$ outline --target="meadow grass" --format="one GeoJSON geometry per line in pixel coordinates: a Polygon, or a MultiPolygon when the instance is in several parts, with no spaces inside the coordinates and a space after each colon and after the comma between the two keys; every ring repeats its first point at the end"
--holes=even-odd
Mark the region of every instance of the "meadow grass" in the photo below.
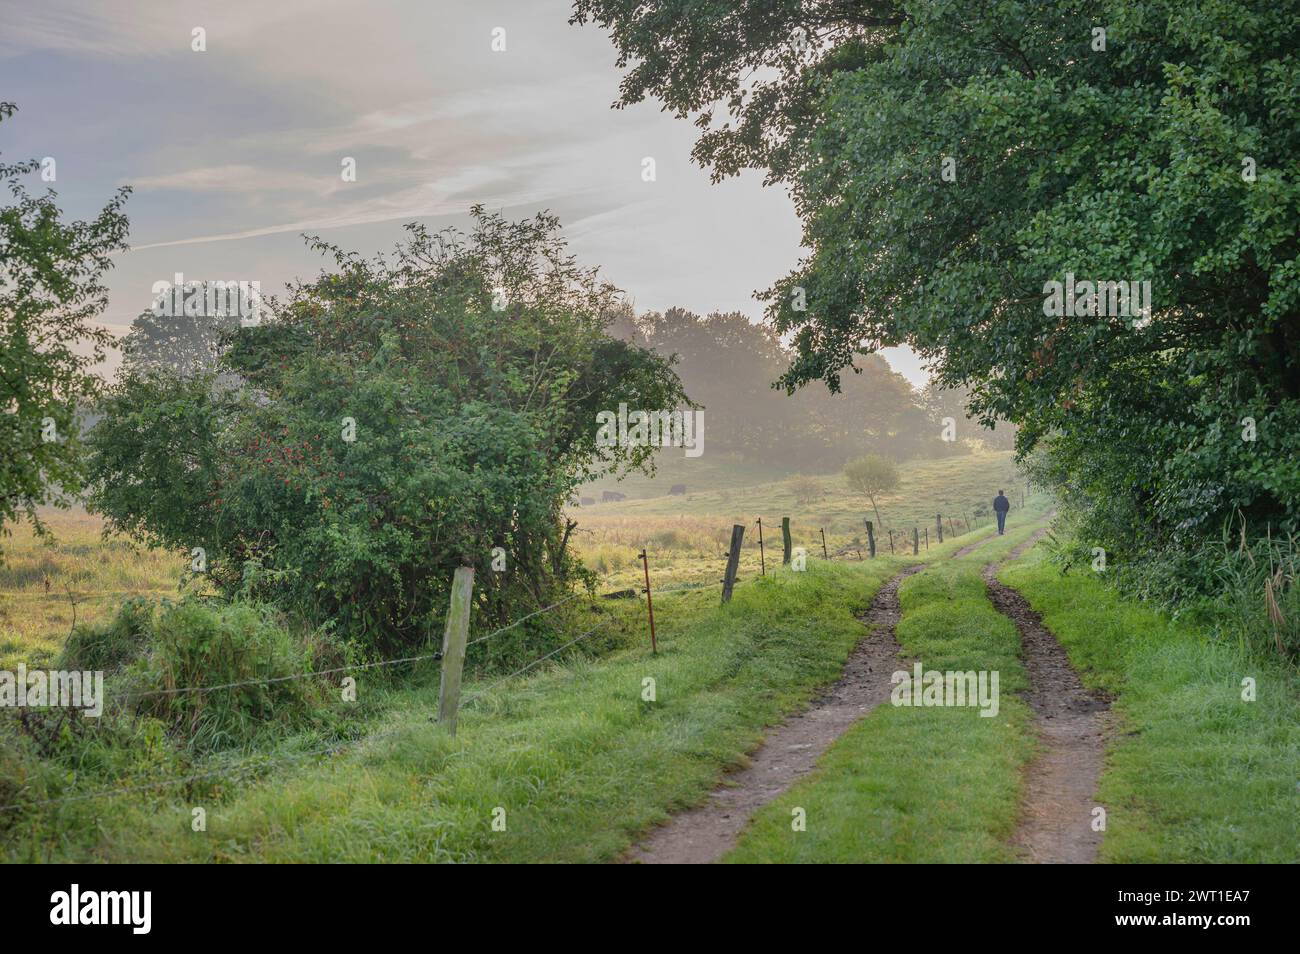
{"type": "Polygon", "coordinates": [[[113,614],[129,596],[175,597],[189,557],[181,553],[137,548],[121,537],[104,538],[102,519],[78,510],[42,509],[42,517],[53,535],[49,538],[38,537],[27,524],[17,524],[3,541],[3,559],[0,563],[0,669],[12,670],[20,661],[30,666],[47,665],[58,653],[71,630],[75,618],[76,623],[97,622],[113,614]]]}
{"type": "MultiPolygon", "coordinates": [[[[738,588],[733,603],[719,608],[717,589],[677,594],[660,602],[660,653],[653,657],[643,643],[598,661],[562,662],[539,674],[498,685],[464,708],[455,739],[430,720],[436,708],[437,675],[390,694],[370,737],[319,765],[288,765],[269,777],[244,785],[217,784],[148,798],[138,793],[35,809],[18,819],[5,838],[7,856],[31,860],[488,861],[595,861],[615,859],[643,831],[676,809],[700,800],[759,741],[763,727],[808,701],[815,687],[834,679],[863,629],[855,617],[902,561],[883,559],[860,564],[812,563],[806,573],[778,570],[738,588]],[[207,808],[207,832],[191,832],[191,808],[207,808]],[[644,679],[655,679],[656,701],[643,701],[644,679]],[[492,829],[496,809],[504,809],[505,832],[492,829]]],[[[483,688],[469,683],[466,698],[483,688]]]]}
{"type": "MultiPolygon", "coordinates": [[[[756,528],[748,523],[736,599],[725,609],[717,605],[732,516],[614,514],[574,538],[579,557],[607,576],[599,591],[641,585],[640,546],[650,553],[661,653],[649,657],[643,601],[597,601],[600,611],[562,609],[561,631],[582,632],[594,612],[612,621],[607,630],[533,674],[493,689],[466,708],[454,742],[432,723],[438,679],[434,666],[408,674],[374,671],[361,675],[358,704],[328,703],[304,728],[277,724],[221,751],[202,753],[176,746],[152,724],[119,724],[89,741],[78,764],[57,760],[15,766],[20,800],[80,794],[193,774],[203,776],[188,784],[86,799],[0,817],[2,855],[12,860],[308,860],[590,860],[614,858],[642,831],[681,806],[697,802],[760,740],[762,729],[804,703],[817,685],[833,680],[862,629],[852,615],[867,606],[880,583],[912,559],[901,539],[893,559],[883,538],[878,560],[858,560],[850,533],[828,541],[833,560],[824,562],[816,526],[794,514],[794,542],[808,551],[809,573],[780,569],[781,482],[751,497],[766,526],[768,576],[761,576],[756,528]],[[507,809],[507,831],[491,831],[483,805],[507,809]],[[189,830],[194,806],[210,812],[207,837],[189,830]],[[657,679],[658,702],[641,702],[642,678],[657,679]],[[348,740],[341,752],[323,757],[312,753],[348,740]]],[[[95,621],[114,611],[128,595],[176,596],[186,554],[135,550],[120,539],[102,538],[99,519],[79,513],[52,513],[53,545],[19,528],[6,543],[7,564],[0,571],[0,606],[10,614],[0,647],[0,665],[52,663],[72,623],[71,589],[78,622],[95,621]]],[[[920,557],[939,559],[989,531],[987,527],[938,546],[931,526],[931,550],[920,557]]]]}
{"type": "Polygon", "coordinates": [[[1109,813],[1100,858],[1109,862],[1295,863],[1300,860],[1300,687],[1294,669],[1225,640],[1215,641],[1206,630],[1121,596],[1091,572],[1077,567],[1064,576],[1041,547],[1002,570],[999,578],[1022,593],[1063,645],[1086,685],[1112,693],[1119,724],[1109,743],[1098,797],[1109,813]],[[1255,679],[1255,702],[1244,701],[1242,681],[1255,679]]]}
{"type": "MultiPolygon", "coordinates": [[[[594,520],[607,516],[707,516],[719,519],[764,517],[777,524],[781,516],[797,517],[799,522],[840,532],[861,533],[863,516],[875,518],[867,499],[849,492],[841,472],[810,475],[824,487],[823,499],[802,505],[797,501],[790,473],[765,475],[748,470],[707,469],[698,461],[684,461],[671,476],[630,476],[619,482],[605,479],[582,489],[581,495],[595,495],[596,504],[570,509],[579,520],[594,520]],[[629,500],[600,503],[600,490],[616,490],[629,495],[629,500]],[[669,496],[672,483],[685,483],[686,495],[669,496]],[[688,473],[699,464],[700,472],[694,479],[688,473]]],[[[960,521],[964,511],[975,526],[977,508],[985,511],[982,522],[988,523],[991,500],[1001,486],[1018,501],[1024,478],[1018,476],[1011,452],[981,450],[944,459],[908,461],[900,465],[900,488],[877,498],[884,527],[909,532],[912,526],[933,526],[936,512],[960,521]]]]}
{"type": "MultiPolygon", "coordinates": [[[[756,520],[762,517],[767,565],[781,558],[781,517],[790,516],[793,546],[803,547],[811,558],[822,555],[822,529],[829,554],[851,559],[867,552],[865,519],[876,520],[866,500],[849,492],[840,473],[816,477],[827,493],[821,501],[800,505],[787,475],[776,477],[755,463],[731,471],[705,459],[680,461],[663,453],[659,478],[627,477],[624,483],[599,482],[592,487],[625,491],[635,499],[571,508],[568,514],[579,523],[572,539],[576,554],[614,586],[632,585],[642,569],[637,555],[644,547],[650,559],[652,583],[712,581],[721,575],[734,523],[746,526],[740,574],[758,575],[760,562],[756,520]],[[666,496],[670,484],[683,481],[690,489],[685,496],[666,496]]],[[[1005,487],[1016,501],[1012,524],[1020,519],[1018,489],[1023,487],[1009,452],[978,452],[937,461],[913,461],[902,464],[900,490],[878,498],[884,527],[876,527],[878,553],[889,554],[891,528],[896,556],[910,554],[912,528],[927,534],[932,550],[937,544],[935,518],[940,512],[958,534],[991,526],[990,502],[999,487],[1005,487]]]]}
{"type": "Polygon", "coordinates": [[[983,717],[977,707],[896,707],[884,702],[839,738],[820,759],[813,773],[758,811],[725,862],[744,863],[1007,862],[1015,859],[1007,843],[1014,829],[1020,796],[1021,771],[1035,752],[1030,711],[1015,694],[1026,686],[1016,628],[989,603],[980,573],[984,563],[1001,558],[1036,529],[1029,524],[962,557],[940,563],[904,581],[899,592],[902,616],[896,631],[906,665],[919,660],[926,670],[999,671],[1000,705],[996,717],[983,717]],[[792,830],[793,809],[806,811],[806,831],[792,830]]]}

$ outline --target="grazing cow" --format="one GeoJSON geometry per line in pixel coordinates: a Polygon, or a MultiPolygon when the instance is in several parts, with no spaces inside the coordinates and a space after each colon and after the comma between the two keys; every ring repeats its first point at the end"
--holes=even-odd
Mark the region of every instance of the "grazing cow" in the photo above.
{"type": "Polygon", "coordinates": [[[620,492],[610,491],[607,490],[602,493],[602,502],[614,502],[626,500],[626,495],[620,492]]]}
{"type": "Polygon", "coordinates": [[[595,498],[591,497],[580,497],[580,506],[590,506],[595,504],[595,498]]]}
{"type": "Polygon", "coordinates": [[[675,484],[670,488],[669,495],[678,496],[686,494],[686,484],[675,484]]]}

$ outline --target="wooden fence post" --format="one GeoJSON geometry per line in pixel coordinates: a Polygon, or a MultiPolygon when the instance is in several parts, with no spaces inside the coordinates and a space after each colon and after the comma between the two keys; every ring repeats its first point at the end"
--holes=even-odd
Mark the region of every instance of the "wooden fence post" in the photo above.
{"type": "Polygon", "coordinates": [[[873,524],[870,519],[865,521],[868,538],[868,544],[869,554],[871,558],[876,558],[876,549],[873,524]]]}
{"type": "Polygon", "coordinates": [[[824,559],[829,559],[825,539],[824,528],[820,528],[822,546],[823,550],[824,559]]]}
{"type": "Polygon", "coordinates": [[[942,515],[937,513],[936,519],[937,540],[939,544],[943,544],[943,532],[942,515]]]}
{"type": "Polygon", "coordinates": [[[913,537],[913,556],[919,555],[919,530],[914,526],[913,537]]]}
{"type": "Polygon", "coordinates": [[[760,561],[761,575],[765,576],[765,561],[764,544],[762,528],[761,516],[757,521],[760,551],[760,561]]]}
{"type": "Polygon", "coordinates": [[[953,527],[953,523],[951,517],[949,517],[948,520],[949,529],[951,536],[956,537],[957,535],[953,527]]]}
{"type": "Polygon", "coordinates": [[[928,536],[928,526],[924,530],[925,547],[928,552],[929,547],[930,548],[928,536]]]}
{"type": "Polygon", "coordinates": [[[442,644],[442,664],[440,684],[438,721],[454,736],[456,729],[461,683],[471,608],[471,601],[475,570],[471,567],[461,567],[456,569],[453,580],[448,614],[442,644]]]}
{"type": "Polygon", "coordinates": [[[789,517],[782,517],[782,524],[783,550],[783,565],[790,565],[792,556],[792,541],[789,517]]]}
{"type": "Polygon", "coordinates": [[[965,511],[963,511],[964,530],[963,533],[969,532],[971,528],[968,518],[965,511]]]}
{"type": "Polygon", "coordinates": [[[730,550],[723,583],[722,600],[724,604],[731,600],[732,592],[735,583],[744,531],[744,526],[738,524],[733,526],[730,550]]]}
{"type": "Polygon", "coordinates": [[[647,605],[650,635],[652,646],[652,654],[657,656],[657,647],[653,611],[650,580],[648,570],[648,557],[647,550],[643,549],[640,554],[643,563],[645,580],[646,585],[645,592],[647,599],[647,605]]]}
{"type": "Polygon", "coordinates": [[[894,542],[893,537],[893,532],[891,528],[888,531],[889,536],[889,540],[891,555],[895,554],[894,542]]]}

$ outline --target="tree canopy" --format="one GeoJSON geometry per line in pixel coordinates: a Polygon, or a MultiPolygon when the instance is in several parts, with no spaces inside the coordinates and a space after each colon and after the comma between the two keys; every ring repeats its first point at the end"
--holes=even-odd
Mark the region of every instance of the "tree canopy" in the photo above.
{"type": "MultiPolygon", "coordinates": [[[[36,160],[0,164],[0,179],[5,181],[14,203],[0,207],[0,410],[0,529],[25,515],[39,533],[45,530],[36,508],[43,503],[65,504],[81,487],[83,470],[79,414],[98,391],[99,380],[92,371],[113,339],[111,334],[94,320],[107,304],[107,294],[103,279],[111,264],[110,254],[124,248],[129,223],[121,210],[130,191],[123,187],[92,221],[63,222],[54,191],[31,196],[22,181],[41,167],[36,160]]],[[[11,118],[16,110],[12,103],[0,103],[0,121],[11,118]]]]}
{"type": "Polygon", "coordinates": [[[1085,7],[1059,0],[943,0],[939,2],[732,2],[576,0],[573,19],[607,28],[626,68],[620,106],[652,96],[701,125],[694,156],[720,177],[755,167],[790,189],[803,223],[807,258],[767,292],[774,330],[791,335],[797,355],[781,380],[791,388],[819,378],[834,385],[859,350],[907,343],[931,362],[942,387],[970,387],[974,408],[986,422],[1000,415],[1020,425],[1020,450],[1051,447],[1054,476],[1093,517],[1092,531],[1115,546],[1204,532],[1238,510],[1253,524],[1296,527],[1300,516],[1300,287],[1296,279],[1300,113],[1300,8],[1294,0],[1262,5],[1236,0],[1105,1],[1085,7]],[[1063,314],[1044,303],[1048,282],[1151,282],[1149,321],[1082,307],[1063,314]]]}
{"type": "Polygon", "coordinates": [[[675,408],[688,402],[666,358],[606,334],[617,303],[617,291],[568,256],[553,216],[512,223],[477,209],[472,233],[431,233],[414,224],[392,257],[370,261],[317,241],[335,266],[312,282],[296,284],[261,324],[228,330],[215,370],[184,374],[154,365],[125,367],[92,434],[93,505],[117,528],[153,543],[202,552],[204,569],[223,590],[268,598],[374,646],[422,641],[446,604],[446,590],[456,565],[480,567],[480,613],[496,619],[548,597],[577,572],[566,545],[572,528],[561,510],[575,488],[599,470],[641,466],[649,459],[650,447],[597,448],[596,414],[625,401],[634,408],[675,408]],[[492,549],[506,553],[505,572],[492,570],[492,549]]]}

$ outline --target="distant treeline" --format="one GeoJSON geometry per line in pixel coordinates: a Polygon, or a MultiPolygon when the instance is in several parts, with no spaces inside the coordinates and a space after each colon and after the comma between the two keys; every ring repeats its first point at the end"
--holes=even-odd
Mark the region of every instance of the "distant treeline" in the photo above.
{"type": "Polygon", "coordinates": [[[837,469],[849,460],[871,451],[897,460],[938,458],[967,453],[977,441],[1003,450],[1014,444],[1014,429],[1005,424],[992,431],[965,417],[965,392],[932,388],[918,390],[877,355],[859,355],[854,362],[855,374],[845,374],[837,394],[818,381],[791,394],[772,385],[788,368],[792,356],[769,325],[752,323],[743,313],[713,313],[703,316],[676,306],[665,311],[636,314],[629,307],[612,326],[611,333],[677,359],[676,369],[689,396],[705,408],[707,446],[712,450],[759,456],[766,462],[801,469],[837,469]],[[944,417],[955,421],[955,440],[943,441],[944,417]]]}

